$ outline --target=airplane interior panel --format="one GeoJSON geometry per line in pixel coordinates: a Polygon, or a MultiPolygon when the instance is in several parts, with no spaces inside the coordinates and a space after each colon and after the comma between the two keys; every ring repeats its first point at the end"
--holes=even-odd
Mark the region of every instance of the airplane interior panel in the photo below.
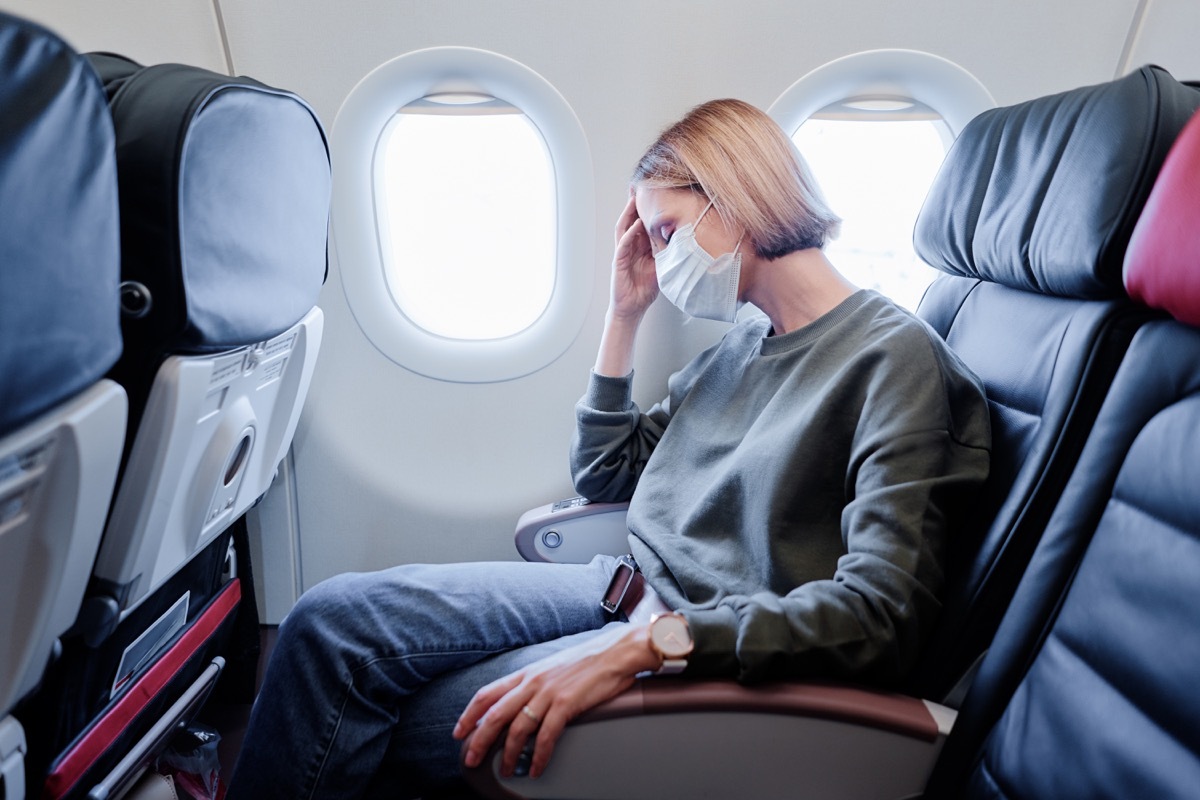
{"type": "Polygon", "coordinates": [[[67,2],[42,3],[17,0],[4,5],[5,10],[34,20],[58,32],[79,51],[109,51],[129,56],[144,64],[167,63],[185,63],[221,72],[228,71],[218,9],[206,0],[182,0],[168,9],[155,2],[105,2],[82,5],[67,2]]]}
{"type": "Polygon", "coordinates": [[[330,0],[0,0],[0,215],[37,195],[45,222],[0,225],[0,309],[23,321],[87,266],[29,250],[59,238],[109,271],[71,286],[70,300],[122,322],[123,357],[46,361],[75,384],[26,383],[21,348],[99,337],[82,313],[47,316],[47,331],[0,328],[16,345],[0,352],[0,498],[0,573],[27,580],[0,611],[0,799],[204,797],[359,797],[1184,797],[1200,768],[1200,732],[1180,691],[1200,616],[1183,608],[1200,515],[1176,475],[1195,454],[1200,243],[1189,231],[1200,209],[1200,4],[1194,0],[712,1],[330,0]],[[197,724],[220,730],[220,765],[205,794],[162,765],[173,731],[197,724]],[[759,367],[802,318],[851,366],[800,377],[759,367]],[[808,226],[746,210],[751,199],[795,182],[808,226]],[[660,661],[612,678],[586,703],[546,675],[614,673],[648,652],[660,661]],[[430,688],[405,684],[425,668],[420,634],[480,658],[430,666],[430,688]],[[324,686],[350,676],[327,740],[318,724],[324,686]],[[1174,638],[1161,665],[1129,650],[1154,630],[1174,638]],[[1085,612],[1107,581],[1123,594],[1102,600],[1115,626],[1098,631],[1085,612]],[[391,720],[373,740],[352,713],[358,697],[391,720]],[[673,758],[698,762],[681,784],[653,765],[673,758]],[[1122,743],[1107,724],[1146,726],[1144,742],[1122,743]],[[563,603],[599,579],[604,605],[563,603]],[[593,753],[612,740],[626,768],[615,772],[593,753]],[[760,762],[792,747],[806,755],[774,770],[760,762]],[[1135,675],[1154,689],[1118,703],[1135,675]],[[1112,575],[1122,558],[1141,558],[1142,571],[1112,575]],[[1141,591],[1143,571],[1175,593],[1141,591]],[[933,343],[898,355],[917,329],[933,343]],[[1065,776],[1038,772],[1060,752],[1065,776]],[[780,490],[782,473],[815,498],[780,490]],[[759,402],[757,381],[784,387],[759,402]]]}

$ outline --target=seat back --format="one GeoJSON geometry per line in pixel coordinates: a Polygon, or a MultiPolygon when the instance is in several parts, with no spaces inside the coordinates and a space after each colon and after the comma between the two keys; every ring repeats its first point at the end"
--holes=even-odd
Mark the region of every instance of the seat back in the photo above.
{"type": "Polygon", "coordinates": [[[966,127],[947,157],[917,221],[914,241],[922,258],[945,273],[929,289],[918,310],[984,382],[991,410],[993,447],[991,473],[967,522],[949,535],[944,610],[909,688],[918,694],[956,707],[991,639],[1076,460],[1102,400],[1134,332],[1151,314],[1125,297],[1120,269],[1128,240],[1166,152],[1200,100],[1200,93],[1156,67],[1145,67],[1122,79],[983,113],[966,127]]]}
{"type": "Polygon", "coordinates": [[[255,82],[172,63],[144,68],[118,55],[92,54],[92,61],[105,83],[114,124],[121,193],[122,325],[127,348],[111,374],[129,391],[131,432],[122,476],[96,564],[86,617],[89,641],[99,643],[127,613],[264,495],[291,441],[315,363],[324,319],[315,303],[325,275],[330,172],[325,136],[313,110],[296,95],[255,82]]]}
{"type": "Polygon", "coordinates": [[[38,683],[59,638],[75,620],[89,575],[112,492],[124,436],[126,399],[121,387],[102,378],[121,352],[117,297],[119,260],[116,172],[112,151],[113,134],[100,85],[86,61],[56,36],[32,24],[0,12],[0,262],[0,768],[7,798],[21,798],[23,734],[8,710],[38,683]]]}
{"type": "Polygon", "coordinates": [[[1194,470],[1200,447],[1200,329],[1191,326],[1200,323],[1200,237],[1195,221],[1200,214],[1200,115],[1184,131],[1165,165],[1130,246],[1125,279],[1131,293],[1188,322],[1156,321],[1138,331],[1094,425],[1092,434],[967,699],[930,788],[932,796],[1081,798],[1192,797],[1200,783],[1200,695],[1195,690],[1200,644],[1196,631],[1200,616],[1200,506],[1194,470]]]}
{"type": "Polygon", "coordinates": [[[325,136],[312,110],[295,95],[248,80],[172,63],[145,68],[117,55],[92,55],[91,62],[106,89],[119,188],[121,249],[120,322],[125,349],[110,373],[130,394],[130,433],[117,487],[77,624],[41,688],[15,711],[29,740],[25,771],[44,799],[116,795],[163,743],[161,734],[176,729],[195,713],[225,665],[221,655],[238,620],[243,588],[231,550],[232,525],[267,490],[291,440],[320,346],[322,315],[315,303],[324,278],[330,175],[325,136]]]}

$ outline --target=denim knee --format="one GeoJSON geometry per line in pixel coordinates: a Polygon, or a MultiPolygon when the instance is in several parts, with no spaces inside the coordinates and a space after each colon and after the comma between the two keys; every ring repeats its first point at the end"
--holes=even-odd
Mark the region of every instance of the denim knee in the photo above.
{"type": "Polygon", "coordinates": [[[303,593],[281,624],[277,648],[286,649],[295,645],[308,658],[359,655],[362,647],[370,645],[371,634],[379,631],[368,623],[379,616],[371,601],[370,585],[377,579],[375,573],[345,573],[325,580],[303,593]]]}

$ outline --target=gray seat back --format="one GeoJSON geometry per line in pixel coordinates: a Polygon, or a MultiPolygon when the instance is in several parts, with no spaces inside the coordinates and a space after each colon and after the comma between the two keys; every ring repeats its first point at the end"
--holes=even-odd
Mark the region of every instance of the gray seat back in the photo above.
{"type": "Polygon", "coordinates": [[[118,307],[119,252],[116,171],[112,151],[113,133],[98,80],[86,62],[56,36],[28,22],[0,13],[0,244],[0,769],[6,798],[22,798],[24,736],[20,725],[8,714],[14,704],[38,684],[60,638],[74,623],[95,557],[122,450],[126,416],[126,393],[103,377],[121,352],[118,307]]]}

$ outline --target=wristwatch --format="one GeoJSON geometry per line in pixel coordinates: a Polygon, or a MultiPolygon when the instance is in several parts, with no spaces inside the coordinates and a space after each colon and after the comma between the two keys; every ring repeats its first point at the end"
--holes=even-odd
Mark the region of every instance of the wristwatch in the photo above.
{"type": "Polygon", "coordinates": [[[649,633],[650,645],[663,659],[662,665],[652,674],[659,675],[671,675],[681,673],[687,666],[687,656],[694,650],[694,644],[686,618],[681,614],[674,612],[654,615],[651,619],[649,633]]]}

